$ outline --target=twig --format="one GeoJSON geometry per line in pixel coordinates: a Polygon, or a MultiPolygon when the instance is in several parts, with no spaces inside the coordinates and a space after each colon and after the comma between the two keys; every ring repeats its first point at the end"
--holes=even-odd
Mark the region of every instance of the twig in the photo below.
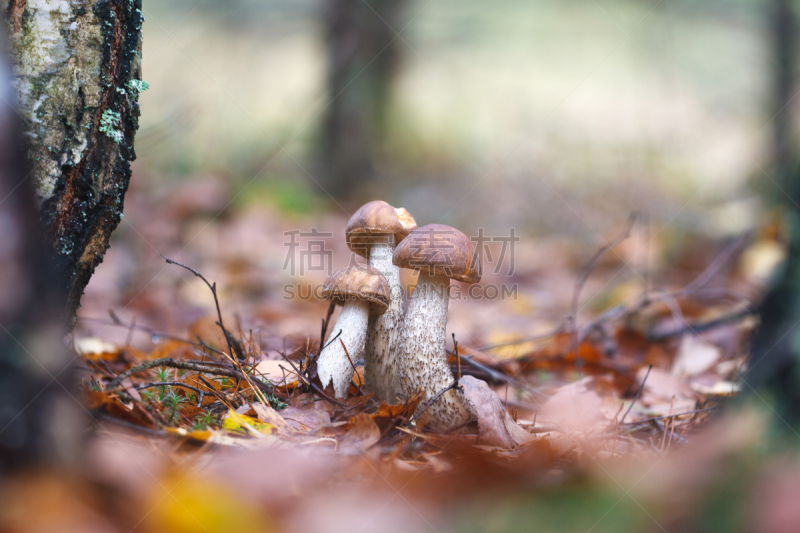
{"type": "Polygon", "coordinates": [[[328,309],[326,317],[322,321],[320,340],[319,346],[322,347],[324,344],[325,335],[330,322],[331,318],[336,306],[335,302],[331,302],[328,309]]]}
{"type": "Polygon", "coordinates": [[[326,344],[320,349],[320,353],[331,344],[340,337],[341,333],[342,335],[342,330],[340,329],[336,335],[331,339],[329,340],[327,344],[326,344]]]}
{"type": "Polygon", "coordinates": [[[743,308],[726,315],[705,321],[701,321],[679,327],[660,333],[652,333],[648,336],[650,340],[655,342],[664,340],[668,338],[682,335],[686,333],[698,333],[710,330],[722,325],[737,322],[755,313],[753,309],[749,304],[743,308]]]}
{"type": "Polygon", "coordinates": [[[461,359],[458,352],[458,345],[454,333],[452,333],[452,337],[454,346],[454,353],[457,360],[458,368],[457,380],[460,380],[462,376],[461,369],[461,359]]]}
{"type": "Polygon", "coordinates": [[[218,319],[218,324],[222,330],[227,342],[230,354],[235,356],[241,360],[243,357],[240,346],[238,350],[234,350],[235,341],[224,325],[223,321],[218,297],[216,287],[216,282],[210,283],[204,276],[194,269],[188,266],[161,255],[162,258],[169,264],[173,264],[181,267],[189,271],[202,280],[210,289],[214,298],[218,319]]]}
{"type": "Polygon", "coordinates": [[[564,330],[563,326],[560,326],[551,332],[544,334],[540,334],[523,337],[516,339],[483,346],[477,348],[478,351],[485,351],[503,347],[515,345],[533,341],[541,340],[552,337],[564,330]]]}
{"type": "Polygon", "coordinates": [[[707,267],[702,273],[680,291],[678,295],[683,295],[690,294],[710,281],[716,273],[720,270],[733,254],[739,250],[752,236],[754,232],[750,231],[739,237],[723,249],[707,267]]]}
{"type": "Polygon", "coordinates": [[[630,405],[620,421],[619,424],[623,424],[626,417],[641,394],[643,390],[648,377],[653,365],[651,364],[649,367],[647,372],[642,382],[641,386],[634,397],[630,405]]]}
{"type": "MultiPolygon", "coordinates": [[[[339,341],[344,351],[347,358],[350,363],[355,375],[358,375],[356,367],[353,361],[350,356],[348,351],[344,343],[340,338],[339,341]]],[[[357,389],[361,389],[362,386],[360,376],[359,379],[359,384],[357,385],[357,389]]]]}
{"type": "MultiPolygon", "coordinates": [[[[168,367],[189,370],[201,373],[224,376],[247,381],[246,375],[234,369],[212,367],[202,364],[184,361],[178,361],[172,358],[165,357],[150,361],[134,367],[120,374],[106,386],[107,389],[115,389],[126,378],[132,375],[149,370],[156,367],[168,367]]],[[[262,389],[272,394],[273,388],[271,383],[267,384],[257,379],[256,384],[262,389]]]]}
{"type": "Polygon", "coordinates": [[[408,422],[409,424],[415,420],[428,408],[437,400],[444,394],[448,391],[458,387],[459,386],[458,381],[454,381],[453,383],[438,393],[429,401],[423,406],[423,408],[416,413],[410,418],[408,422]]]}
{"type": "Polygon", "coordinates": [[[629,217],[622,231],[613,239],[598,250],[589,262],[584,268],[576,281],[573,296],[570,313],[567,320],[570,333],[572,340],[572,351],[576,352],[578,347],[577,328],[576,323],[581,291],[585,283],[601,258],[611,249],[630,236],[631,231],[638,217],[638,213],[634,212],[629,217]]]}
{"type": "Polygon", "coordinates": [[[683,412],[675,414],[647,418],[641,420],[624,423],[625,422],[620,422],[620,425],[634,425],[647,424],[654,420],[660,420],[671,419],[683,416],[694,415],[700,413],[712,411],[718,409],[718,407],[710,407],[706,408],[683,412]]]}
{"type": "Polygon", "coordinates": [[[313,381],[303,374],[285,354],[281,353],[282,357],[287,361],[299,377],[315,390],[324,398],[329,401],[341,407],[347,407],[346,405],[334,399],[329,396],[322,390],[313,383],[313,381]]]}

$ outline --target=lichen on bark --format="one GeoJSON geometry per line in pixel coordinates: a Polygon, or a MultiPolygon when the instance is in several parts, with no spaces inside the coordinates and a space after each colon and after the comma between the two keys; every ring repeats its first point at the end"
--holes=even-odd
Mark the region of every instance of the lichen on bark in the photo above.
{"type": "Polygon", "coordinates": [[[136,158],[133,143],[139,117],[138,98],[140,92],[129,83],[141,79],[141,30],[143,19],[140,0],[5,0],[2,4],[7,16],[19,107],[27,137],[26,151],[33,168],[32,175],[53,260],[60,277],[59,283],[65,296],[65,319],[71,326],[85,287],[108,247],[109,237],[121,219],[124,197],[131,175],[129,162],[136,158]],[[116,117],[114,135],[108,135],[108,118],[104,117],[116,117]]]}

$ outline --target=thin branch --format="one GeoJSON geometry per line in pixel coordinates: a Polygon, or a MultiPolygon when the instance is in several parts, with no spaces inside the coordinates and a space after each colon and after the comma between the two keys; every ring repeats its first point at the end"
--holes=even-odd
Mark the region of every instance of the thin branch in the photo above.
{"type": "Polygon", "coordinates": [[[218,317],[218,323],[223,332],[227,342],[230,354],[238,357],[241,350],[235,351],[233,346],[235,342],[230,334],[225,327],[223,321],[218,297],[216,287],[216,283],[211,283],[201,274],[196,270],[188,266],[161,255],[162,258],[169,264],[173,264],[181,267],[189,271],[199,278],[208,286],[212,293],[214,300],[218,317]]]}
{"type": "Polygon", "coordinates": [[[620,422],[620,425],[633,425],[648,424],[652,421],[656,421],[668,419],[672,419],[678,417],[691,415],[695,415],[699,413],[708,412],[713,411],[718,409],[718,407],[710,407],[706,408],[683,412],[675,414],[653,417],[648,418],[630,422],[620,422]]]}
{"type": "MultiPolygon", "coordinates": [[[[134,367],[120,374],[107,385],[106,389],[115,389],[125,379],[135,374],[149,370],[158,367],[166,367],[189,370],[201,373],[224,376],[247,381],[246,375],[234,369],[222,368],[218,368],[202,364],[185,361],[178,361],[172,358],[165,357],[150,361],[134,367]]],[[[272,393],[273,389],[272,385],[256,379],[256,383],[261,389],[272,393]]]]}
{"type": "Polygon", "coordinates": [[[710,281],[714,276],[725,264],[731,257],[735,253],[739,250],[751,239],[754,232],[750,231],[736,239],[723,249],[707,267],[703,272],[681,290],[677,295],[685,295],[690,294],[710,281]]]}
{"type": "Polygon", "coordinates": [[[458,381],[454,381],[451,385],[447,387],[435,395],[430,401],[425,404],[421,410],[416,413],[410,418],[408,422],[409,424],[415,420],[437,400],[444,394],[450,390],[457,388],[459,386],[458,381]]]}
{"type": "Polygon", "coordinates": [[[750,305],[725,315],[709,320],[692,323],[663,332],[657,333],[651,333],[648,337],[650,340],[656,342],[665,340],[671,337],[680,336],[686,333],[693,333],[695,334],[710,330],[726,324],[738,322],[743,319],[756,314],[750,305]]]}
{"type": "Polygon", "coordinates": [[[326,317],[322,320],[320,340],[319,346],[322,347],[324,344],[325,335],[336,306],[335,302],[331,302],[328,309],[326,317]]]}
{"type": "Polygon", "coordinates": [[[313,383],[313,381],[303,374],[285,354],[281,353],[283,359],[287,361],[293,369],[297,375],[316,391],[325,399],[341,407],[347,407],[346,405],[334,399],[329,396],[322,390],[313,383]]]}
{"type": "Polygon", "coordinates": [[[642,382],[641,386],[634,397],[630,405],[620,421],[619,424],[623,424],[626,417],[628,415],[636,401],[637,401],[643,390],[648,377],[653,366],[652,363],[649,367],[647,372],[642,382]]]}
{"type": "Polygon", "coordinates": [[[569,329],[572,340],[572,351],[576,353],[578,346],[578,333],[576,324],[581,292],[588,278],[601,258],[609,251],[621,242],[629,237],[632,229],[639,216],[635,211],[629,217],[622,231],[613,239],[598,250],[589,262],[584,268],[576,281],[568,322],[569,329]]]}

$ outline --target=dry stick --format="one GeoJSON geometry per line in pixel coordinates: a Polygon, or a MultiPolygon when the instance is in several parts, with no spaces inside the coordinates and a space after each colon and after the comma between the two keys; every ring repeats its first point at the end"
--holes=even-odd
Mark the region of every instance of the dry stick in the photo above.
{"type": "Polygon", "coordinates": [[[678,295],[683,295],[690,294],[710,281],[714,276],[730,258],[733,254],[743,247],[752,236],[754,232],[750,231],[741,236],[728,245],[723,250],[706,268],[700,275],[678,292],[678,295]]]}
{"type": "Polygon", "coordinates": [[[335,302],[331,302],[328,309],[326,317],[322,321],[320,340],[319,346],[322,347],[324,344],[324,340],[331,318],[336,306],[335,302]]]}
{"type": "Polygon", "coordinates": [[[341,407],[346,408],[346,404],[344,404],[334,399],[329,396],[312,382],[308,377],[303,374],[285,354],[281,353],[283,359],[287,361],[293,369],[297,375],[316,391],[324,398],[329,401],[341,407]]]}
{"type": "Polygon", "coordinates": [[[162,255],[162,256],[168,264],[173,264],[184,268],[191,272],[202,280],[209,288],[213,295],[218,317],[217,325],[221,328],[225,337],[229,350],[229,354],[222,353],[222,355],[228,358],[244,377],[243,379],[248,383],[258,399],[267,406],[269,403],[265,396],[256,389],[250,378],[243,369],[239,361],[245,358],[240,345],[225,327],[223,321],[218,297],[216,289],[216,283],[210,283],[204,276],[194,269],[176,261],[170,259],[162,255]]]}
{"type": "MultiPolygon", "coordinates": [[[[350,356],[348,351],[344,343],[340,338],[339,341],[344,351],[346,356],[352,367],[355,375],[358,375],[356,367],[350,356]]],[[[361,380],[359,376],[359,384],[356,388],[361,389],[361,380]]]]}
{"type": "Polygon", "coordinates": [[[415,420],[429,407],[445,393],[448,391],[458,387],[459,386],[458,381],[454,381],[453,383],[438,393],[429,401],[423,406],[423,408],[411,417],[408,422],[409,424],[415,420]]]}
{"type": "Polygon", "coordinates": [[[672,419],[683,416],[694,415],[700,413],[712,411],[718,409],[718,407],[710,407],[706,408],[683,412],[675,414],[652,417],[636,421],[624,423],[620,421],[620,425],[624,424],[627,425],[640,425],[649,424],[651,421],[658,420],[672,419]]]}
{"type": "MultiPolygon", "coordinates": [[[[224,376],[242,380],[247,380],[247,376],[234,369],[219,368],[191,362],[182,361],[178,361],[172,358],[164,357],[147,362],[132,368],[120,374],[107,385],[106,389],[115,389],[126,378],[134,374],[146,371],[156,367],[166,367],[189,370],[201,373],[224,376]]],[[[273,389],[272,385],[263,382],[259,380],[255,383],[263,390],[272,393],[273,389]]]]}
{"type": "Polygon", "coordinates": [[[630,236],[631,230],[639,216],[638,212],[633,212],[629,217],[623,229],[619,235],[603,246],[598,250],[583,270],[576,281],[573,296],[570,313],[567,320],[572,341],[572,351],[577,353],[578,345],[578,333],[576,323],[581,291],[585,283],[601,258],[610,250],[618,244],[630,236]]]}
{"type": "Polygon", "coordinates": [[[544,334],[540,334],[523,337],[516,339],[488,345],[484,345],[476,349],[479,351],[485,351],[498,348],[534,341],[541,340],[552,337],[564,330],[563,326],[560,326],[551,332],[544,334]]]}
{"type": "Polygon", "coordinates": [[[668,339],[668,338],[682,335],[686,333],[698,333],[709,330],[722,325],[737,322],[754,314],[754,309],[749,305],[732,313],[706,321],[695,322],[694,324],[689,324],[661,333],[654,333],[647,336],[650,340],[656,342],[668,339]]]}
{"type": "Polygon", "coordinates": [[[634,397],[629,407],[623,416],[620,420],[619,424],[623,424],[626,417],[641,394],[644,388],[645,384],[650,372],[653,366],[652,363],[649,367],[647,372],[642,382],[641,386],[634,397]]]}
{"type": "Polygon", "coordinates": [[[188,266],[161,255],[162,258],[169,264],[173,264],[181,267],[189,271],[199,278],[208,286],[212,293],[214,299],[219,321],[218,323],[223,332],[227,342],[230,354],[233,356],[234,354],[238,356],[238,353],[235,354],[231,335],[224,326],[220,306],[216,288],[216,283],[210,283],[204,276],[194,269],[188,266]]]}
{"type": "Polygon", "coordinates": [[[336,340],[339,338],[342,333],[343,330],[340,329],[338,333],[321,348],[318,355],[326,348],[336,340]]]}
{"type": "Polygon", "coordinates": [[[456,381],[460,380],[462,375],[461,372],[461,359],[458,352],[458,345],[454,333],[452,333],[452,337],[454,346],[454,353],[457,360],[458,368],[458,377],[456,381]]]}

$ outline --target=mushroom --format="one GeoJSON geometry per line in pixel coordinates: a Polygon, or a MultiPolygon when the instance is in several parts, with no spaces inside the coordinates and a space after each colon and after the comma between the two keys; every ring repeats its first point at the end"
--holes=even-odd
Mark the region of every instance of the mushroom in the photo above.
{"type": "Polygon", "coordinates": [[[369,265],[379,270],[388,279],[390,299],[388,310],[383,314],[370,317],[364,354],[366,388],[386,403],[396,403],[398,395],[401,391],[398,386],[398,377],[395,358],[399,347],[400,329],[402,321],[403,292],[400,280],[400,269],[392,264],[392,255],[396,245],[404,239],[418,225],[405,208],[395,208],[383,201],[373,201],[364,205],[351,217],[346,228],[346,238],[348,246],[357,254],[367,257],[369,265]]]}
{"type": "Polygon", "coordinates": [[[355,361],[364,347],[369,317],[386,313],[389,301],[389,286],[387,280],[378,270],[366,265],[352,264],[337,271],[327,280],[322,293],[325,298],[342,306],[342,310],[330,335],[328,343],[323,347],[317,360],[317,372],[323,388],[332,382],[336,398],[346,397],[350,382],[355,370],[355,361]]]}
{"type": "MultiPolygon", "coordinates": [[[[398,246],[393,255],[393,263],[400,267],[418,269],[419,273],[414,292],[405,315],[401,332],[400,380],[404,395],[408,398],[421,391],[425,393],[419,407],[424,406],[438,394],[452,385],[454,380],[447,358],[445,344],[450,279],[472,284],[480,280],[481,264],[471,240],[461,232],[449,226],[438,224],[430,224],[414,230],[398,246]]],[[[451,389],[440,396],[420,417],[420,423],[436,431],[444,431],[465,423],[473,417],[462,392],[457,389],[451,389]]]]}

